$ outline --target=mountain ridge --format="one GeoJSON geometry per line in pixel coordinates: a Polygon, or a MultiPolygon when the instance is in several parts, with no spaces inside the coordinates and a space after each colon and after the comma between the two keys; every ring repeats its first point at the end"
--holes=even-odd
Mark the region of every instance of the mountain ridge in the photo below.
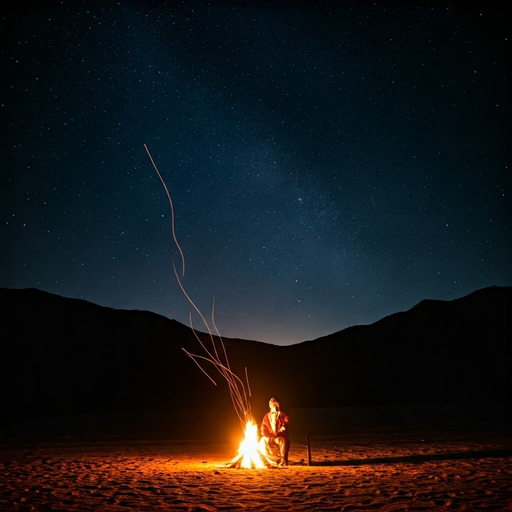
{"type": "MultiPolygon", "coordinates": [[[[512,362],[511,326],[512,310],[512,287],[488,287],[452,301],[424,300],[409,310],[387,316],[370,325],[353,326],[326,336],[292,345],[280,346],[259,341],[228,338],[223,339],[233,370],[242,377],[248,367],[253,402],[266,404],[270,395],[278,395],[291,407],[334,407],[352,405],[388,405],[512,400],[512,381],[508,370],[512,362]]],[[[79,299],[69,299],[33,288],[18,290],[1,288],[0,293],[2,324],[0,392],[3,417],[29,411],[38,414],[52,410],[85,410],[93,408],[165,408],[171,410],[222,410],[231,406],[228,392],[221,378],[211,373],[219,385],[213,386],[181,349],[200,354],[201,349],[191,329],[183,324],[148,311],[114,309],[79,299]]],[[[208,344],[210,339],[203,333],[197,333],[208,344]]]]}

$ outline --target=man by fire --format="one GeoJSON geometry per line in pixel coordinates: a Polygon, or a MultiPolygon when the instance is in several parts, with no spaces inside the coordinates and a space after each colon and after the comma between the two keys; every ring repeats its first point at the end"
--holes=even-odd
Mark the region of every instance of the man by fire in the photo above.
{"type": "Polygon", "coordinates": [[[269,402],[269,412],[266,413],[261,424],[261,429],[260,450],[271,459],[277,459],[278,465],[288,465],[288,456],[290,444],[288,429],[289,425],[289,418],[288,414],[280,409],[280,404],[276,398],[271,398],[269,402]]]}

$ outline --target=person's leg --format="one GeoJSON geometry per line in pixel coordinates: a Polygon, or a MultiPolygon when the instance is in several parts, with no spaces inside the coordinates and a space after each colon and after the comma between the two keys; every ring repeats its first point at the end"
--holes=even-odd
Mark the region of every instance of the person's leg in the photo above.
{"type": "Polygon", "coordinates": [[[276,441],[268,437],[262,437],[259,442],[259,450],[266,456],[271,459],[275,459],[280,452],[280,448],[276,441]]]}
{"type": "Polygon", "coordinates": [[[290,446],[290,441],[288,437],[283,438],[284,441],[283,446],[283,459],[284,464],[288,465],[288,457],[290,446]]]}
{"type": "Polygon", "coordinates": [[[277,437],[276,440],[277,444],[279,445],[280,461],[281,464],[286,465],[288,464],[288,455],[290,443],[288,438],[286,437],[277,437]]]}

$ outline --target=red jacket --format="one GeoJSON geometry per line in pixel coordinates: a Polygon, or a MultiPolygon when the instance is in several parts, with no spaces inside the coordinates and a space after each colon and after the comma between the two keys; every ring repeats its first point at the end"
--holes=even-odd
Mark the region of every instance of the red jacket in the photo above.
{"type": "Polygon", "coordinates": [[[276,414],[277,414],[275,432],[272,427],[272,423],[271,412],[266,413],[263,419],[261,426],[261,435],[265,437],[288,437],[289,416],[285,412],[281,411],[277,411],[276,414]]]}

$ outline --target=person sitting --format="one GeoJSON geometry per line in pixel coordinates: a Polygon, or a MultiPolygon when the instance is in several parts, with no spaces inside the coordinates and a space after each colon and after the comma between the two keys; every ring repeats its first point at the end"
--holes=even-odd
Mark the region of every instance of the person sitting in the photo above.
{"type": "Polygon", "coordinates": [[[290,444],[288,429],[289,425],[289,416],[283,411],[281,411],[279,401],[275,398],[270,398],[269,405],[270,410],[264,416],[261,426],[260,450],[270,459],[275,461],[282,466],[288,465],[288,456],[290,444]]]}

